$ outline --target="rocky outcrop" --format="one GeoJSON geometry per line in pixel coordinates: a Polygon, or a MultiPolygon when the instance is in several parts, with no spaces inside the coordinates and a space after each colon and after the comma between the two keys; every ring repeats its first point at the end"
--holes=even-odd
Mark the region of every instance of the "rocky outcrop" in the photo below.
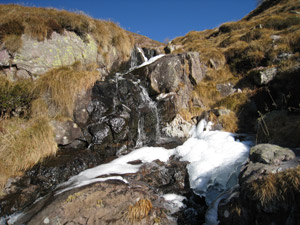
{"type": "Polygon", "coordinates": [[[159,97],[159,99],[164,99],[164,97],[169,97],[173,94],[175,98],[174,103],[177,109],[178,110],[182,109],[186,109],[190,106],[188,104],[191,99],[191,93],[193,89],[193,86],[197,84],[201,81],[205,74],[206,69],[204,65],[200,61],[199,53],[193,52],[188,52],[183,54],[173,55],[167,55],[158,60],[151,64],[137,69],[132,72],[135,76],[143,81],[146,85],[149,91],[151,96],[159,97]]]}
{"type": "Polygon", "coordinates": [[[102,183],[94,184],[83,189],[75,190],[63,194],[59,196],[49,205],[38,214],[31,219],[27,224],[50,224],[54,225],[71,223],[80,224],[130,224],[134,223],[143,224],[173,224],[175,222],[165,216],[165,210],[161,209],[163,199],[161,199],[144,185],[131,188],[122,182],[118,181],[108,181],[102,183]],[[134,213],[131,212],[131,207],[135,206],[139,200],[145,200],[150,202],[148,209],[146,205],[139,205],[134,213]]]}
{"type": "Polygon", "coordinates": [[[64,31],[64,33],[60,34],[53,32],[50,38],[43,41],[42,42],[34,39],[26,35],[22,35],[22,46],[16,53],[10,54],[5,50],[0,51],[0,65],[6,67],[4,70],[5,74],[12,80],[18,79],[17,71],[21,71],[25,72],[33,78],[33,79],[53,68],[63,66],[67,66],[79,61],[84,65],[88,65],[94,63],[98,65],[104,75],[110,71],[119,69],[118,68],[129,59],[125,59],[121,52],[120,53],[114,45],[101,50],[102,54],[98,52],[98,45],[91,35],[87,34],[85,40],[84,40],[72,31],[64,31]]]}

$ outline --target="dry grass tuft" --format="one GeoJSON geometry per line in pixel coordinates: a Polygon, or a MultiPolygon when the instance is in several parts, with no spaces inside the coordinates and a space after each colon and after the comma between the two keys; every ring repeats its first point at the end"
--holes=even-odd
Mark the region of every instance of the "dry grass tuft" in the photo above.
{"type": "Polygon", "coordinates": [[[258,200],[262,205],[273,204],[272,202],[276,201],[280,201],[288,203],[291,203],[297,200],[296,196],[299,196],[300,192],[300,165],[298,167],[274,174],[270,174],[260,180],[257,180],[251,183],[250,188],[253,194],[253,197],[258,200]]]}
{"type": "Polygon", "coordinates": [[[140,199],[139,201],[134,204],[136,205],[130,206],[129,207],[127,217],[127,219],[131,221],[132,223],[136,221],[139,221],[148,216],[148,215],[150,211],[153,207],[151,201],[147,199],[140,199]]]}
{"type": "Polygon", "coordinates": [[[0,163],[0,187],[3,186],[8,178],[15,175],[20,171],[27,170],[46,157],[56,154],[57,145],[54,139],[54,134],[47,117],[39,117],[28,120],[26,120],[17,118],[1,121],[2,132],[0,132],[0,156],[1,154],[0,163]]]}
{"type": "Polygon", "coordinates": [[[51,70],[42,76],[36,81],[33,93],[38,96],[42,97],[32,105],[32,110],[34,114],[42,110],[43,112],[45,109],[44,104],[41,99],[46,100],[46,104],[48,105],[48,108],[54,107],[57,114],[49,116],[54,117],[60,116],[67,117],[73,117],[73,113],[74,105],[76,98],[81,92],[84,92],[94,84],[97,80],[101,78],[99,72],[95,70],[89,71],[85,70],[80,64],[76,63],[72,66],[66,66],[54,69],[51,70]]]}

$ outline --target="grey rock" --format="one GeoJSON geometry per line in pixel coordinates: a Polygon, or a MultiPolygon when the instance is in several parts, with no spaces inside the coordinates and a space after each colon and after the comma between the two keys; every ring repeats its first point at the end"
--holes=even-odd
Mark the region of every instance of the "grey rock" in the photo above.
{"type": "Polygon", "coordinates": [[[10,66],[10,63],[11,59],[9,53],[5,50],[1,50],[0,53],[0,66],[10,66]]]}
{"type": "Polygon", "coordinates": [[[283,148],[279,146],[270,144],[260,144],[251,148],[250,153],[250,160],[255,163],[257,162],[267,164],[278,164],[283,161],[286,161],[291,160],[296,157],[294,153],[291,149],[287,148],[283,148]]]}
{"type": "Polygon", "coordinates": [[[153,63],[137,69],[131,72],[136,76],[145,82],[151,81],[149,82],[151,83],[146,86],[149,87],[150,95],[155,95],[172,93],[176,93],[175,98],[175,104],[178,110],[188,108],[188,102],[190,101],[191,97],[193,86],[198,84],[203,78],[205,74],[206,70],[205,65],[201,63],[199,53],[195,52],[188,52],[183,54],[171,55],[167,55],[161,58],[153,63]]]}
{"type": "Polygon", "coordinates": [[[251,71],[250,75],[251,74],[253,77],[255,82],[259,85],[268,84],[271,80],[275,79],[274,78],[277,74],[277,68],[275,67],[269,68],[265,68],[261,67],[251,71]]]}
{"type": "Polygon", "coordinates": [[[81,61],[84,63],[89,63],[96,62],[97,58],[97,45],[94,39],[89,35],[87,35],[87,42],[85,42],[78,36],[73,32],[65,31],[63,36],[53,31],[51,38],[44,41],[40,42],[31,38],[26,35],[22,35],[22,48],[16,53],[12,62],[14,64],[19,68],[28,71],[33,74],[42,74],[48,71],[49,69],[65,65],[70,65],[77,61],[81,61]]]}

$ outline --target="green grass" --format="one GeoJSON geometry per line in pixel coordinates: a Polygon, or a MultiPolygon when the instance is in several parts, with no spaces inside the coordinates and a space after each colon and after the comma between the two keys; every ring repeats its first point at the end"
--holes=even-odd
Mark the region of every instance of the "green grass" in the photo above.
{"type": "Polygon", "coordinates": [[[33,82],[30,80],[20,80],[15,82],[11,82],[4,77],[5,76],[0,76],[0,117],[4,118],[2,117],[8,118],[16,114],[23,116],[27,115],[30,107],[30,103],[33,99],[34,97],[32,94],[33,82]]]}

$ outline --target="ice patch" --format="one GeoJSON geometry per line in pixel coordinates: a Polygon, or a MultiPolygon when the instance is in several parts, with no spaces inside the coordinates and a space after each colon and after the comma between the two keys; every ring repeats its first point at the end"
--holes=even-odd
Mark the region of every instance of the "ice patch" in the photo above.
{"type": "Polygon", "coordinates": [[[169,158],[174,152],[174,150],[168,150],[164,148],[160,147],[142,147],[144,148],[137,149],[128,154],[118,158],[106,164],[102,164],[98,166],[84,171],[75,176],[71,177],[68,181],[63,183],[57,187],[60,188],[67,187],[58,193],[60,193],[73,188],[82,186],[99,181],[102,181],[103,178],[94,179],[104,175],[119,174],[118,175],[138,172],[139,169],[142,164],[138,165],[127,164],[129,162],[141,159],[142,163],[151,162],[155,160],[159,160],[163,162],[167,162],[169,158]]]}
{"type": "Polygon", "coordinates": [[[172,193],[170,193],[162,196],[166,201],[166,205],[164,206],[170,210],[171,214],[178,212],[181,209],[186,207],[186,205],[182,203],[186,198],[186,197],[172,193]]]}
{"type": "Polygon", "coordinates": [[[174,153],[180,156],[182,161],[189,161],[190,163],[187,167],[189,175],[190,186],[196,194],[205,197],[208,205],[223,191],[233,186],[237,183],[237,178],[241,165],[247,160],[249,153],[249,146],[241,142],[235,140],[234,134],[220,131],[210,131],[211,123],[208,123],[203,120],[193,130],[192,137],[187,140],[183,145],[176,148],[174,153]]]}

